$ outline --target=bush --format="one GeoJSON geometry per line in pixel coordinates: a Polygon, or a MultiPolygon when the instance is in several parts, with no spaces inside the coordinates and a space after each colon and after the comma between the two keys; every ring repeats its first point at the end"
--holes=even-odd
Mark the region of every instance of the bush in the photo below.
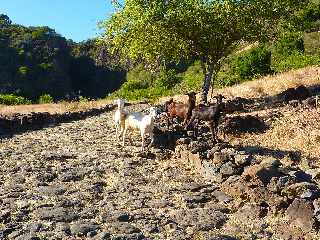
{"type": "Polygon", "coordinates": [[[173,89],[174,93],[184,93],[190,91],[198,91],[201,89],[203,82],[204,76],[200,65],[200,61],[195,61],[195,63],[187,68],[187,70],[183,73],[179,74],[180,79],[180,83],[176,85],[173,89]]]}
{"type": "Polygon", "coordinates": [[[20,75],[24,76],[28,74],[29,70],[29,68],[25,66],[20,66],[22,67],[19,67],[18,71],[20,75]]]}
{"type": "Polygon", "coordinates": [[[274,59],[273,62],[272,68],[277,72],[282,72],[287,71],[293,69],[297,69],[305,67],[311,65],[316,65],[320,64],[320,56],[307,55],[300,52],[295,52],[290,55],[285,57],[278,56],[278,59],[274,59]]]}
{"type": "Polygon", "coordinates": [[[161,70],[159,74],[154,81],[154,82],[153,86],[156,88],[171,89],[177,84],[181,81],[181,78],[179,77],[174,69],[170,69],[168,70],[161,70]]]}
{"type": "Polygon", "coordinates": [[[88,102],[91,100],[88,98],[83,96],[79,96],[79,102],[88,102]]]}
{"type": "Polygon", "coordinates": [[[272,50],[272,54],[275,56],[279,56],[277,55],[284,56],[288,56],[297,52],[303,53],[304,51],[304,44],[303,35],[300,33],[286,33],[273,45],[272,50]]]}
{"type": "Polygon", "coordinates": [[[154,78],[151,72],[145,69],[146,68],[142,65],[139,65],[128,71],[126,78],[128,83],[129,81],[133,88],[145,88],[149,87],[152,82],[153,78],[154,78]]]}
{"type": "Polygon", "coordinates": [[[240,77],[241,80],[246,80],[254,78],[258,76],[264,75],[268,74],[272,72],[271,67],[271,52],[266,46],[262,45],[245,52],[241,53],[239,56],[235,57],[235,58],[231,63],[231,67],[233,72],[240,77]]]}
{"type": "Polygon", "coordinates": [[[53,103],[53,97],[48,94],[44,94],[40,96],[38,102],[41,104],[49,103],[53,103]]]}
{"type": "Polygon", "coordinates": [[[17,96],[13,94],[0,94],[0,104],[7,105],[15,105],[30,104],[32,103],[31,100],[29,100],[21,96],[17,96]]]}
{"type": "Polygon", "coordinates": [[[273,45],[272,50],[272,69],[276,72],[281,72],[305,67],[309,65],[315,65],[320,63],[320,55],[313,55],[305,54],[304,50],[305,51],[303,35],[299,33],[290,33],[286,34],[273,45]]]}

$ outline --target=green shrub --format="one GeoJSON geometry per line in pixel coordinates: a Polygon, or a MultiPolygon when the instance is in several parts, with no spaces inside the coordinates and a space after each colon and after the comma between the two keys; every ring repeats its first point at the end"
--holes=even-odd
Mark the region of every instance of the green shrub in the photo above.
{"type": "Polygon", "coordinates": [[[304,43],[305,53],[307,54],[316,55],[320,55],[320,32],[311,32],[313,33],[308,33],[304,34],[304,43]]]}
{"type": "Polygon", "coordinates": [[[241,80],[246,80],[254,78],[258,76],[264,75],[268,74],[272,72],[271,67],[271,52],[266,46],[262,45],[242,53],[236,57],[235,58],[231,63],[232,72],[239,76],[241,80]]]}
{"type": "Polygon", "coordinates": [[[282,72],[287,71],[293,69],[297,69],[305,67],[311,65],[319,65],[320,63],[320,56],[307,55],[297,51],[288,56],[282,57],[278,57],[278,59],[274,59],[273,62],[272,68],[277,72],[282,72]]]}
{"type": "MultiPolygon", "coordinates": [[[[303,35],[299,33],[290,33],[286,34],[280,39],[272,46],[272,60],[271,64],[272,68],[275,72],[281,72],[305,67],[309,65],[315,65],[320,63],[320,55],[310,55],[305,53],[305,51],[303,35]]],[[[308,45],[308,50],[310,47],[308,45]]]]}
{"type": "Polygon", "coordinates": [[[29,100],[21,96],[17,96],[13,94],[0,94],[0,104],[7,105],[17,105],[30,104],[32,103],[31,100],[29,100]]]}
{"type": "Polygon", "coordinates": [[[239,76],[233,72],[229,71],[220,71],[217,76],[217,78],[214,84],[214,86],[220,88],[234,85],[240,83],[245,80],[241,80],[239,76]]]}
{"type": "Polygon", "coordinates": [[[37,101],[41,104],[49,103],[53,103],[53,97],[48,94],[44,94],[39,97],[39,101],[37,101]]]}
{"type": "Polygon", "coordinates": [[[304,51],[304,44],[303,35],[300,33],[286,33],[273,45],[272,50],[272,55],[276,56],[280,55],[281,56],[288,56],[297,52],[303,53],[304,51]]]}
{"type": "Polygon", "coordinates": [[[19,67],[18,71],[20,75],[24,76],[28,74],[29,70],[29,68],[25,66],[20,66],[22,67],[19,67]]]}
{"type": "Polygon", "coordinates": [[[161,70],[159,74],[154,81],[154,82],[153,86],[156,88],[172,89],[173,87],[181,81],[181,78],[179,77],[174,69],[170,69],[168,70],[161,70]]]}
{"type": "Polygon", "coordinates": [[[200,65],[200,61],[195,61],[195,63],[187,68],[187,70],[183,73],[179,74],[180,79],[180,83],[175,86],[173,90],[174,93],[184,93],[190,91],[198,91],[201,89],[203,82],[204,79],[203,72],[200,65]]]}
{"type": "Polygon", "coordinates": [[[154,77],[152,73],[150,71],[146,70],[144,66],[140,64],[129,71],[128,72],[126,78],[128,83],[129,81],[133,88],[146,88],[150,86],[154,77]]]}
{"type": "Polygon", "coordinates": [[[79,96],[79,102],[88,102],[91,100],[88,98],[83,96],[79,96]]]}

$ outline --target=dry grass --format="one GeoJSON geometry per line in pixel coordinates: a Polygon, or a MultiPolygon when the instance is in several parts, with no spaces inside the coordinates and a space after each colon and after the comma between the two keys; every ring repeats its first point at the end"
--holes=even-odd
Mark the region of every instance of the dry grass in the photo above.
{"type": "Polygon", "coordinates": [[[291,87],[296,87],[300,85],[310,86],[320,84],[320,66],[311,66],[302,69],[294,70],[280,74],[276,75],[271,75],[261,78],[257,80],[250,81],[230,87],[225,88],[220,90],[214,91],[214,94],[220,93],[226,96],[231,98],[235,97],[254,98],[259,97],[263,97],[267,95],[273,95],[281,92],[291,87]]]}
{"type": "Polygon", "coordinates": [[[110,100],[97,100],[99,101],[77,102],[64,102],[49,104],[40,104],[26,105],[10,106],[0,105],[0,115],[12,115],[17,113],[22,114],[26,114],[32,112],[42,112],[57,113],[70,112],[87,110],[89,109],[102,107],[110,103],[110,100]]]}
{"type": "Polygon", "coordinates": [[[291,151],[296,151],[301,152],[302,156],[308,158],[316,159],[320,160],[320,109],[299,109],[291,107],[285,107],[280,110],[284,116],[274,121],[269,130],[262,134],[246,134],[230,139],[232,144],[247,146],[258,146],[272,150],[291,151]]]}
{"type": "MultiPolygon", "coordinates": [[[[320,84],[320,66],[310,66],[308,67],[283,73],[276,75],[271,75],[255,80],[245,82],[240,84],[225,88],[216,90],[213,90],[213,95],[222,94],[228,98],[240,97],[249,98],[256,98],[263,97],[269,95],[274,95],[279,93],[291,87],[296,87],[300,85],[311,86],[315,85],[320,84]]],[[[186,102],[188,98],[186,95],[177,95],[172,98],[176,101],[186,102]]],[[[171,97],[161,97],[158,102],[162,103],[170,99],[171,97]]],[[[211,101],[216,101],[211,99],[211,90],[210,88],[208,100],[211,101]]],[[[201,97],[200,92],[197,95],[198,102],[201,97]]]]}

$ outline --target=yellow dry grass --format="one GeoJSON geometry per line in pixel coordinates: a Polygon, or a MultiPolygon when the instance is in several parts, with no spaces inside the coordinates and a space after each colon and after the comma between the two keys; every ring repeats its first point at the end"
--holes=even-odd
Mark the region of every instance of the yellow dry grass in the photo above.
{"type": "Polygon", "coordinates": [[[232,144],[246,146],[259,146],[268,149],[278,151],[293,151],[301,153],[304,158],[320,160],[320,109],[311,108],[309,109],[299,109],[291,107],[284,107],[279,109],[284,116],[274,121],[266,132],[262,134],[245,134],[238,136],[231,136],[230,140],[232,144]]]}
{"type": "MultiPolygon", "coordinates": [[[[216,100],[212,100],[212,95],[214,96],[218,94],[221,94],[228,98],[240,97],[247,98],[256,98],[263,97],[269,95],[274,95],[279,93],[291,87],[296,87],[300,85],[311,86],[315,85],[320,84],[320,66],[310,66],[305,68],[290,71],[275,75],[269,75],[255,80],[249,81],[229,87],[221,89],[213,89],[215,90],[210,89],[209,93],[208,100],[213,102],[216,100]]],[[[172,97],[174,101],[186,102],[188,98],[186,95],[176,95],[172,97]]],[[[171,97],[163,97],[157,102],[163,103],[171,98],[171,97]]],[[[197,103],[201,97],[201,93],[197,93],[197,103]]]]}
{"type": "Polygon", "coordinates": [[[310,86],[320,84],[320,66],[310,66],[308,67],[283,73],[276,75],[271,75],[255,80],[246,82],[230,87],[214,91],[214,95],[220,93],[230,98],[237,97],[252,98],[263,97],[267,95],[274,95],[279,93],[287,89],[287,88],[296,87],[300,85],[310,86]]]}
{"type": "Polygon", "coordinates": [[[17,113],[22,114],[26,114],[32,112],[42,112],[57,113],[70,112],[87,110],[89,109],[102,107],[110,103],[110,100],[97,100],[99,101],[77,102],[63,102],[48,104],[42,104],[24,105],[10,106],[0,105],[0,115],[12,115],[17,113]]]}

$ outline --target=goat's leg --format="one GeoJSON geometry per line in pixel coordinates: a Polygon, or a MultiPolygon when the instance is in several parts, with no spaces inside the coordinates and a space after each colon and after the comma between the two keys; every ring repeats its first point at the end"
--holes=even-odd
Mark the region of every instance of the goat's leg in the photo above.
{"type": "Polygon", "coordinates": [[[194,115],[192,116],[191,117],[189,121],[186,120],[186,124],[187,123],[184,127],[184,130],[187,130],[191,123],[195,121],[195,116],[194,115]]]}
{"type": "Polygon", "coordinates": [[[220,140],[218,136],[218,130],[217,126],[214,126],[215,138],[217,142],[220,142],[220,140]]]}
{"type": "Polygon", "coordinates": [[[153,145],[154,141],[154,135],[152,129],[149,134],[151,139],[151,141],[148,147],[151,147],[153,145]]]}
{"type": "Polygon", "coordinates": [[[209,122],[209,127],[212,135],[212,139],[213,143],[216,143],[216,134],[215,127],[212,121],[209,122]]]}
{"type": "Polygon", "coordinates": [[[144,149],[144,134],[145,136],[144,132],[141,132],[142,144],[141,150],[143,153],[144,149]]]}
{"type": "Polygon", "coordinates": [[[125,144],[125,137],[127,129],[128,128],[124,128],[123,135],[123,137],[122,146],[126,145],[125,144]]]}
{"type": "Polygon", "coordinates": [[[199,131],[199,121],[198,118],[195,122],[194,120],[193,132],[193,136],[196,138],[197,138],[199,134],[198,129],[199,131]]]}
{"type": "Polygon", "coordinates": [[[117,141],[119,137],[118,136],[118,124],[115,124],[115,130],[116,134],[115,135],[117,141]]]}
{"type": "Polygon", "coordinates": [[[123,135],[124,131],[124,127],[120,125],[120,131],[119,136],[117,136],[119,142],[119,138],[120,140],[122,135],[123,135]]]}

